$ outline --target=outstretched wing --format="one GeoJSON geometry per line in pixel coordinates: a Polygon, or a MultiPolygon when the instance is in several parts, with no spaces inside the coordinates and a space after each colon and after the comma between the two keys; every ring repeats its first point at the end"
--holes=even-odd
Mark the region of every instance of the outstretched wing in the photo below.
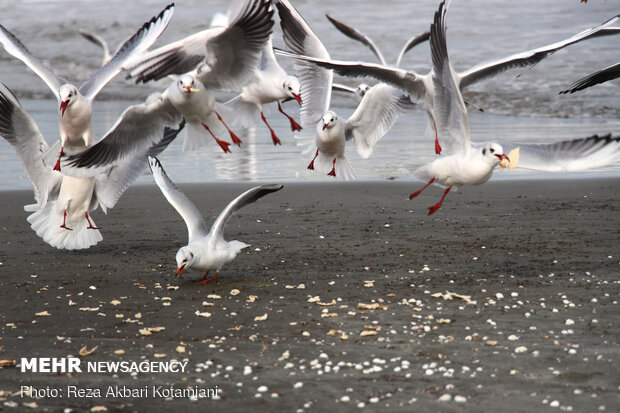
{"type": "Polygon", "coordinates": [[[196,239],[207,235],[208,233],[205,223],[200,213],[196,207],[176,186],[170,179],[165,172],[159,160],[153,157],[148,157],[149,166],[151,170],[156,183],[170,204],[174,207],[185,222],[187,226],[189,243],[196,239]]]}
{"type": "Polygon", "coordinates": [[[273,11],[270,6],[270,0],[246,0],[236,16],[228,26],[212,28],[200,32],[147,53],[130,66],[129,77],[136,77],[136,83],[157,80],[172,74],[183,74],[198,68],[197,74],[200,81],[209,87],[234,90],[240,88],[253,74],[263,47],[269,38],[273,24],[273,11]]]}
{"type": "Polygon", "coordinates": [[[326,18],[342,33],[346,36],[363,44],[366,45],[379,60],[382,65],[387,65],[386,61],[383,55],[372,39],[358,30],[353,27],[346,24],[332,17],[328,14],[325,14],[326,18]]]}
{"type": "Polygon", "coordinates": [[[585,89],[595,85],[609,81],[620,77],[620,63],[617,63],[606,68],[589,75],[579,80],[574,83],[566,90],[560,92],[560,94],[571,93],[585,89]]]}
{"type": "Polygon", "coordinates": [[[431,27],[430,45],[433,64],[432,77],[434,92],[433,112],[437,130],[442,146],[450,152],[465,152],[469,150],[470,146],[469,128],[467,112],[460,90],[457,85],[452,67],[450,63],[447,51],[445,18],[447,9],[443,0],[434,16],[434,21],[431,27]]]}
{"type": "Polygon", "coordinates": [[[8,53],[20,60],[25,64],[46,83],[58,101],[59,97],[58,92],[61,86],[67,82],[65,80],[57,76],[42,62],[33,56],[29,50],[22,44],[20,40],[7,30],[4,26],[0,25],[0,42],[8,53]]]}
{"type": "Polygon", "coordinates": [[[137,153],[133,157],[126,159],[111,167],[105,174],[99,175],[95,178],[95,195],[103,209],[114,207],[119,198],[125,191],[139,176],[145,170],[147,163],[149,157],[155,157],[165,150],[168,146],[178,135],[186,124],[182,122],[178,129],[164,128],[163,136],[161,140],[155,143],[145,151],[137,153]]]}
{"type": "Polygon", "coordinates": [[[254,187],[243,193],[229,203],[219,215],[213,224],[210,232],[212,236],[217,237],[215,238],[223,237],[223,231],[226,224],[232,215],[239,209],[256,201],[267,194],[281,190],[284,186],[276,183],[271,185],[266,185],[254,187]]]}
{"type": "Polygon", "coordinates": [[[78,33],[85,38],[85,39],[101,48],[103,52],[103,64],[107,63],[111,59],[112,55],[111,55],[109,47],[106,41],[101,36],[96,33],[86,30],[82,29],[78,29],[78,33]]]}
{"type": "Polygon", "coordinates": [[[541,171],[557,172],[566,171],[578,171],[603,167],[620,162],[620,136],[613,137],[609,134],[604,136],[595,135],[585,138],[561,141],[549,144],[534,144],[502,143],[503,150],[507,153],[514,149],[519,148],[519,158],[516,167],[541,171]]]}
{"type": "Polygon", "coordinates": [[[40,205],[44,205],[47,201],[50,194],[57,191],[62,180],[62,173],[52,170],[50,165],[46,164],[43,157],[49,146],[44,139],[37,125],[24,109],[14,95],[4,84],[0,83],[0,133],[13,147],[26,171],[35,191],[35,198],[40,205]]]}
{"type": "Polygon", "coordinates": [[[334,60],[322,58],[318,58],[301,54],[297,52],[292,53],[287,51],[276,49],[276,54],[297,59],[297,61],[303,61],[323,68],[332,70],[340,75],[353,78],[362,77],[371,77],[399,88],[408,94],[412,100],[416,102],[425,96],[426,91],[422,77],[411,71],[370,63],[334,60]]]}
{"type": "Polygon", "coordinates": [[[387,84],[381,83],[374,86],[366,93],[353,115],[346,121],[345,132],[345,137],[349,139],[353,138],[355,142],[357,150],[361,157],[367,158],[371,155],[375,145],[392,127],[400,115],[413,105],[408,97],[404,95],[401,90],[387,84]]]}
{"type": "Polygon", "coordinates": [[[430,37],[430,31],[426,31],[422,33],[412,37],[406,42],[400,52],[395,64],[396,67],[400,67],[403,58],[405,54],[419,44],[423,42],[428,41],[430,37]]]}
{"type": "MultiPolygon", "coordinates": [[[[303,128],[313,128],[328,110],[330,106],[333,72],[303,60],[296,60],[294,66],[298,78],[300,82],[302,103],[300,113],[303,128]]],[[[330,59],[329,54],[324,46],[295,8],[286,0],[277,0],[276,4],[283,33],[284,40],[288,48],[297,54],[323,59],[330,59]]]]}
{"type": "Polygon", "coordinates": [[[575,43],[591,38],[610,35],[620,34],[620,28],[610,28],[609,26],[620,20],[620,15],[619,15],[598,26],[583,31],[567,39],[535,49],[520,53],[518,53],[496,60],[480,64],[473,67],[466,71],[459,74],[461,90],[474,83],[501,73],[510,69],[528,67],[534,65],[559,50],[575,43]]]}
{"type": "Polygon", "coordinates": [[[74,176],[81,177],[92,176],[102,172],[113,164],[146,150],[161,139],[161,132],[166,127],[178,129],[183,121],[182,115],[170,102],[165,91],[164,95],[156,94],[148,98],[145,103],[131,106],[124,111],[115,124],[99,142],[78,154],[67,156],[63,155],[61,162],[63,173],[74,176]]]}
{"type": "Polygon", "coordinates": [[[100,68],[84,83],[80,87],[80,91],[84,96],[92,101],[104,86],[134,60],[143,54],[157,39],[166,28],[173,14],[175,4],[171,3],[160,12],[158,16],[154,17],[143,25],[133,36],[126,40],[109,62],[100,68]]]}

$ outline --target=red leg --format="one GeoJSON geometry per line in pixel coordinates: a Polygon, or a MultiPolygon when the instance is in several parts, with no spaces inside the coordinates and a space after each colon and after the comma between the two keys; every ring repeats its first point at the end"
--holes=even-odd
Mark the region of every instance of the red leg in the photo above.
{"type": "Polygon", "coordinates": [[[438,134],[436,124],[434,120],[433,119],[433,123],[436,137],[435,142],[435,152],[438,156],[441,153],[442,149],[442,148],[439,143],[438,138],[438,134]]]}
{"type": "Polygon", "coordinates": [[[271,137],[274,145],[278,145],[279,143],[281,146],[281,142],[280,140],[276,135],[272,128],[271,127],[268,123],[262,111],[261,112],[261,117],[263,121],[267,126],[269,129],[271,133],[271,137]]]}
{"type": "Polygon", "coordinates": [[[208,131],[218,144],[225,153],[230,152],[231,152],[229,148],[230,143],[224,141],[217,138],[206,124],[202,123],[202,126],[208,131]]]}
{"type": "Polygon", "coordinates": [[[333,160],[333,165],[332,170],[326,175],[336,177],[335,167],[336,159],[335,157],[333,160]]]}
{"type": "Polygon", "coordinates": [[[285,116],[289,119],[292,132],[293,131],[301,131],[302,127],[290,116],[284,112],[279,101],[277,101],[279,111],[285,116]]]}
{"type": "Polygon", "coordinates": [[[317,149],[316,153],[310,164],[308,165],[307,169],[312,170],[314,170],[314,161],[317,157],[319,153],[319,150],[317,149]]]}
{"type": "Polygon", "coordinates": [[[430,207],[429,208],[429,214],[427,215],[431,215],[437,211],[441,206],[445,198],[449,191],[450,191],[451,187],[448,187],[445,191],[441,199],[437,204],[430,207]]]}
{"type": "Polygon", "coordinates": [[[92,230],[100,229],[99,227],[95,227],[90,220],[88,213],[89,212],[85,212],[85,216],[87,221],[89,225],[88,225],[87,229],[94,229],[92,230]]]}
{"type": "Polygon", "coordinates": [[[57,162],[52,170],[59,171],[61,170],[60,166],[60,162],[61,158],[64,153],[64,145],[61,149],[57,162]]]}
{"type": "Polygon", "coordinates": [[[219,114],[220,113],[215,112],[217,117],[224,126],[225,126],[229,133],[232,141],[235,144],[240,147],[242,142],[237,136],[227,125],[219,114]]]}
{"type": "Polygon", "coordinates": [[[209,271],[207,271],[204,276],[203,279],[197,282],[198,284],[202,284],[203,285],[208,283],[219,278],[219,271],[217,271],[215,276],[210,278],[207,278],[209,271]]]}
{"type": "Polygon", "coordinates": [[[65,209],[63,219],[63,224],[59,227],[62,228],[63,228],[67,230],[74,230],[66,226],[66,220],[67,212],[65,209]]]}
{"type": "Polygon", "coordinates": [[[409,198],[410,200],[416,197],[425,189],[432,184],[435,180],[434,176],[430,181],[419,190],[411,194],[410,194],[409,198]]]}

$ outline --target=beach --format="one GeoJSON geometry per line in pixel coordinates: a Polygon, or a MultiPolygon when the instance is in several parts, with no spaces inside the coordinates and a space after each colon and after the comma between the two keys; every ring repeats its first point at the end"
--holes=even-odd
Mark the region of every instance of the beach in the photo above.
{"type": "MultiPolygon", "coordinates": [[[[46,245],[29,227],[22,206],[32,202],[32,191],[4,191],[0,193],[0,360],[16,360],[16,366],[0,367],[0,410],[65,411],[206,411],[336,411],[412,411],[615,411],[620,410],[618,364],[620,360],[618,292],[620,221],[620,180],[601,179],[500,180],[450,193],[439,212],[427,217],[427,207],[438,202],[442,190],[432,187],[410,202],[406,196],[421,186],[419,181],[285,182],[285,188],[241,210],[231,219],[225,232],[227,240],[237,239],[252,245],[221,271],[220,279],[201,286],[195,283],[203,274],[189,270],[178,280],[174,255],[187,241],[186,226],[154,184],[131,187],[107,216],[99,210],[92,214],[104,238],[99,244],[85,251],[60,251],[46,245]],[[22,373],[21,358],[63,358],[77,356],[82,364],[103,362],[98,372],[22,373]],[[185,362],[183,372],[109,372],[111,363],[185,362]],[[34,398],[46,389],[58,391],[49,397],[34,398]],[[112,387],[115,397],[105,397],[112,387]]],[[[178,185],[197,205],[209,225],[229,200],[253,184],[245,182],[178,185]]]]}

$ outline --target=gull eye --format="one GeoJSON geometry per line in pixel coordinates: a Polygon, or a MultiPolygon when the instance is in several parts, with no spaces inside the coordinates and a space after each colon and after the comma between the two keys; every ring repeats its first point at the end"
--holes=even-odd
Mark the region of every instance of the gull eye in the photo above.
{"type": "Polygon", "coordinates": [[[486,149],[485,147],[482,151],[482,154],[485,155],[486,155],[486,149]]]}
{"type": "Polygon", "coordinates": [[[490,152],[493,153],[495,152],[495,149],[494,148],[490,148],[490,152]]]}

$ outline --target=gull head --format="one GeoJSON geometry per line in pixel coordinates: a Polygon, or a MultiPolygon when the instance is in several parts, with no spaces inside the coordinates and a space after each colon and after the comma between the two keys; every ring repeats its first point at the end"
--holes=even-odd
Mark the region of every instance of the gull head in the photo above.
{"type": "Polygon", "coordinates": [[[184,246],[177,251],[176,258],[177,267],[176,274],[180,277],[187,267],[191,267],[194,260],[194,254],[189,246],[184,246]]]}
{"type": "Polygon", "coordinates": [[[370,86],[369,85],[365,83],[360,83],[356,89],[355,93],[361,98],[363,98],[370,88],[370,86]]]}
{"type": "Polygon", "coordinates": [[[188,74],[184,74],[177,79],[176,82],[177,87],[183,92],[189,95],[192,93],[200,92],[200,89],[196,88],[195,87],[196,80],[192,75],[188,74]]]}
{"type": "Polygon", "coordinates": [[[505,154],[501,145],[497,143],[488,143],[484,145],[481,151],[482,155],[485,159],[490,160],[488,161],[494,165],[498,164],[504,159],[510,160],[506,154],[505,154]]]}
{"type": "Polygon", "coordinates": [[[77,89],[74,85],[70,84],[65,84],[59,89],[59,93],[60,107],[61,117],[63,116],[68,106],[75,102],[78,98],[79,93],[77,89]]]}
{"type": "Polygon", "coordinates": [[[323,116],[322,121],[322,130],[329,129],[333,128],[336,124],[338,117],[335,112],[329,111],[323,116]]]}
{"type": "Polygon", "coordinates": [[[300,106],[302,102],[300,92],[300,84],[298,78],[293,76],[285,76],[283,83],[283,89],[286,95],[291,98],[295,99],[300,106]]]}

